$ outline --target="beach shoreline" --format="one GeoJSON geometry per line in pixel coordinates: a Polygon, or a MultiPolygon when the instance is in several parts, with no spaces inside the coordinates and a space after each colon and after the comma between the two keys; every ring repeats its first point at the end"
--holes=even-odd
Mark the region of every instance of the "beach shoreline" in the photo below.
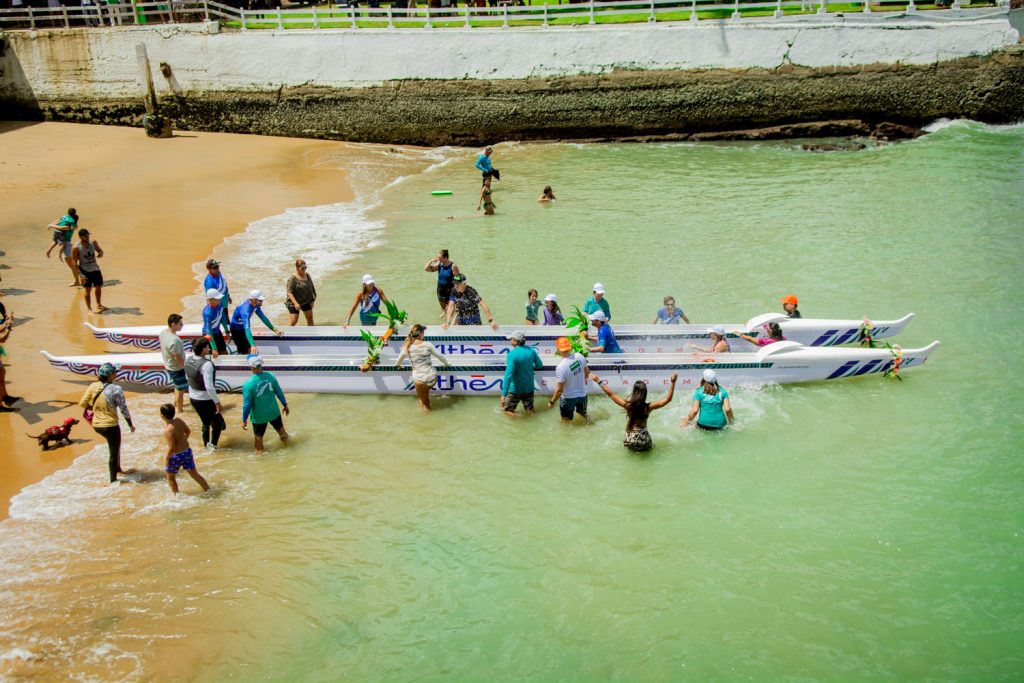
{"type": "MultiPolygon", "coordinates": [[[[149,140],[140,129],[65,123],[0,122],[0,199],[9,209],[0,220],[3,303],[15,313],[17,324],[6,344],[8,392],[23,397],[17,412],[0,415],[0,521],[8,516],[10,499],[23,488],[64,467],[102,441],[84,421],[73,428],[71,445],[45,452],[25,434],[37,434],[69,417],[82,416],[76,404],[86,383],[52,371],[38,350],[66,353],[102,353],[111,349],[87,333],[83,325],[154,324],[183,309],[182,298],[198,291],[193,265],[202,262],[228,237],[244,232],[251,222],[292,208],[352,201],[356,197],[346,170],[311,164],[309,160],[343,149],[346,155],[359,154],[346,143],[214,133],[182,133],[169,140],[149,140]],[[100,264],[109,286],[104,288],[104,304],[113,310],[105,316],[87,313],[82,290],[68,287],[70,273],[64,264],[43,256],[51,241],[45,226],[60,216],[73,205],[106,253],[100,264]]],[[[285,283],[267,282],[265,287],[276,297],[285,283]]]]}

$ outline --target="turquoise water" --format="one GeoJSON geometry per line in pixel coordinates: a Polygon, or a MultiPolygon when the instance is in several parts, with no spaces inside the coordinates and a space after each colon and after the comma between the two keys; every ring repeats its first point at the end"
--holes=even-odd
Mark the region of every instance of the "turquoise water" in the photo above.
{"type": "MultiPolygon", "coordinates": [[[[625,415],[608,400],[591,398],[594,424],[563,426],[552,412],[509,421],[491,398],[439,398],[432,414],[421,414],[411,397],[295,396],[288,424],[296,444],[256,458],[236,425],[219,451],[197,460],[216,495],[168,501],[161,480],[113,489],[102,486],[104,456],[93,454],[21,495],[0,531],[5,580],[0,585],[0,671],[39,675],[72,669],[96,679],[287,681],[616,680],[1011,681],[1024,677],[1024,542],[1021,365],[1024,129],[956,122],[916,141],[853,153],[811,154],[795,144],[508,145],[497,148],[496,217],[475,216],[478,182],[467,152],[446,151],[442,162],[385,189],[364,220],[376,230],[360,252],[322,282],[317,316],[338,323],[366,271],[419,322],[437,322],[432,277],[421,269],[434,250],[446,246],[502,322],[518,321],[529,286],[581,304],[595,280],[605,284],[616,322],[649,322],[668,293],[697,321],[739,321],[776,308],[778,296],[796,292],[806,317],[916,317],[900,342],[907,348],[943,341],[927,365],[907,371],[904,383],[873,377],[821,385],[736,389],[736,428],[721,435],[679,430],[685,394],[649,420],[656,450],[642,457],[621,448],[625,415]],[[550,208],[534,202],[544,184],[552,184],[560,202],[550,208]],[[434,189],[453,189],[452,197],[430,197],[434,189]]],[[[143,437],[130,444],[128,460],[152,467],[152,444],[143,437]]],[[[152,397],[137,400],[142,433],[155,426],[152,397]]]]}

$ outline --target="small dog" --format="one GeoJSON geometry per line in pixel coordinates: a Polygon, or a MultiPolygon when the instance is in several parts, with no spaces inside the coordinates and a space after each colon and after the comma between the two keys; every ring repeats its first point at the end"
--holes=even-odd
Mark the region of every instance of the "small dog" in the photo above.
{"type": "Polygon", "coordinates": [[[79,420],[72,417],[68,417],[61,426],[57,426],[49,427],[44,433],[35,436],[31,435],[26,435],[32,438],[37,439],[40,446],[43,450],[48,450],[51,441],[55,442],[59,445],[62,441],[66,441],[71,444],[70,435],[73,426],[79,424],[79,420]]]}

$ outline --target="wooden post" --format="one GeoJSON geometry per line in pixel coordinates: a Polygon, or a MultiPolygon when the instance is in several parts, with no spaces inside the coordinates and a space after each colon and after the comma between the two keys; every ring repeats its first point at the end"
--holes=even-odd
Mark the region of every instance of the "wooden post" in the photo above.
{"type": "Polygon", "coordinates": [[[282,9],[280,5],[277,8],[277,17],[278,29],[283,29],[282,9]]]}
{"type": "Polygon", "coordinates": [[[63,16],[64,28],[66,29],[70,28],[70,26],[68,14],[67,7],[62,5],[61,7],[63,16]]]}
{"type": "Polygon", "coordinates": [[[543,8],[543,26],[549,26],[548,17],[548,6],[545,1],[543,8]]]}
{"type": "Polygon", "coordinates": [[[246,21],[246,11],[244,8],[240,8],[239,13],[240,11],[241,30],[247,30],[246,21]]]}
{"type": "Polygon", "coordinates": [[[351,28],[357,28],[356,16],[354,7],[350,5],[349,10],[351,21],[351,28]]]}
{"type": "Polygon", "coordinates": [[[650,5],[650,10],[649,23],[654,23],[657,21],[655,11],[655,0],[651,0],[650,5]]]}
{"type": "Polygon", "coordinates": [[[696,0],[691,0],[691,12],[689,18],[690,22],[697,22],[699,19],[696,9],[696,0]]]}
{"type": "Polygon", "coordinates": [[[34,8],[29,6],[29,15],[30,29],[34,31],[36,27],[35,24],[34,8]]]}
{"type": "Polygon", "coordinates": [[[470,17],[470,2],[471,1],[467,0],[465,8],[465,28],[471,28],[470,17]]]}
{"type": "Polygon", "coordinates": [[[145,45],[137,42],[136,47],[137,64],[139,71],[144,92],[144,101],[146,113],[154,116],[157,112],[157,102],[147,53],[145,45]]]}
{"type": "Polygon", "coordinates": [[[203,0],[203,9],[205,21],[209,22],[210,18],[209,13],[208,0],[203,0]]]}

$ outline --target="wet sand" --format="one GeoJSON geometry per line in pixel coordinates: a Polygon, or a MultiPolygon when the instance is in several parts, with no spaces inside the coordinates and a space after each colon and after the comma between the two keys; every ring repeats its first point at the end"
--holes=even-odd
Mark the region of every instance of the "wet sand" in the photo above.
{"type": "MultiPolygon", "coordinates": [[[[191,265],[206,259],[224,238],[244,230],[249,222],[299,206],[311,206],[352,200],[345,170],[309,168],[310,160],[345,143],[224,134],[182,133],[169,140],[150,140],[138,129],[55,123],[0,123],[0,128],[0,205],[6,207],[0,220],[0,288],[4,305],[15,313],[17,324],[6,344],[8,392],[23,397],[18,412],[0,415],[0,519],[6,518],[11,497],[93,447],[100,439],[84,420],[72,429],[73,445],[44,452],[26,434],[37,434],[71,416],[82,416],[76,404],[87,381],[49,368],[39,349],[61,354],[103,353],[110,347],[94,339],[82,325],[87,321],[99,326],[156,324],[182,309],[181,298],[198,290],[191,265]],[[58,257],[44,258],[51,239],[46,226],[72,206],[106,253],[100,263],[106,282],[102,302],[112,310],[102,315],[87,312],[82,288],[70,288],[71,273],[58,257]]],[[[266,283],[270,289],[284,283],[266,283]]]]}

